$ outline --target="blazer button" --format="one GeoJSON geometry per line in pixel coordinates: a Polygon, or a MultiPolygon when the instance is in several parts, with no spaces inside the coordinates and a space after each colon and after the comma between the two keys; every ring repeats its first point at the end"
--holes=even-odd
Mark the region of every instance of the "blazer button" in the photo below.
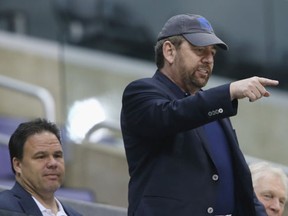
{"type": "Polygon", "coordinates": [[[212,177],[213,180],[216,181],[220,178],[219,177],[217,174],[214,174],[212,177]]]}
{"type": "Polygon", "coordinates": [[[207,210],[208,213],[211,214],[213,213],[214,209],[211,207],[210,206],[207,210]]]}

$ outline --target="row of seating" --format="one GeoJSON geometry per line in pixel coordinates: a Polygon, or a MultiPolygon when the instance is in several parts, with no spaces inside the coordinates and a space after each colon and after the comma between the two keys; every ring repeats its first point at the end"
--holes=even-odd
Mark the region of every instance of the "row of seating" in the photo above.
{"type": "MultiPolygon", "coordinates": [[[[107,205],[79,200],[74,199],[65,197],[58,197],[61,202],[65,203],[70,206],[74,206],[72,207],[83,215],[88,216],[126,216],[127,214],[127,210],[126,208],[118,207],[107,205]]],[[[8,215],[10,216],[15,215],[19,216],[23,214],[20,213],[10,212],[2,210],[0,210],[0,215],[2,216],[8,215]]],[[[7,189],[9,187],[2,186],[0,183],[0,192],[7,189]]]]}

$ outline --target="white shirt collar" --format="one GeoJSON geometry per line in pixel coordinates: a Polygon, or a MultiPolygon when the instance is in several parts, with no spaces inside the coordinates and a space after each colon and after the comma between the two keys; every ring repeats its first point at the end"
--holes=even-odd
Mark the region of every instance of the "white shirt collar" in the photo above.
{"type": "Polygon", "coordinates": [[[55,196],[55,200],[57,204],[59,209],[56,215],[54,215],[52,211],[50,210],[52,209],[48,209],[43,206],[33,195],[32,197],[36,203],[40,210],[43,215],[44,216],[67,216],[67,214],[66,214],[62,205],[56,197],[55,196]]]}

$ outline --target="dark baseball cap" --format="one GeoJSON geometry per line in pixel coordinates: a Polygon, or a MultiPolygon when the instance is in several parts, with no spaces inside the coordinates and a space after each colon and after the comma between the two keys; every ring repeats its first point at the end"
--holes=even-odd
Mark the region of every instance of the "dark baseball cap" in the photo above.
{"type": "Polygon", "coordinates": [[[202,16],[198,15],[190,14],[181,14],[172,17],[165,23],[161,31],[158,36],[158,41],[165,38],[178,35],[181,35],[194,46],[203,46],[216,45],[225,50],[228,50],[228,46],[219,38],[216,36],[212,27],[208,20],[202,16]]]}

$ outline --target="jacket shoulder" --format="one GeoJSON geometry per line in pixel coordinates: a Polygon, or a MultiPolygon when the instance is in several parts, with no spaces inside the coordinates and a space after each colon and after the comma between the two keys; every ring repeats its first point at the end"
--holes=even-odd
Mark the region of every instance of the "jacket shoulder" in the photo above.
{"type": "Polygon", "coordinates": [[[61,203],[63,207],[65,212],[70,216],[84,216],[81,214],[77,211],[68,205],[62,202],[61,203]]]}
{"type": "Polygon", "coordinates": [[[0,209],[7,209],[12,210],[16,209],[17,204],[18,206],[16,198],[13,194],[11,190],[6,190],[1,192],[0,193],[0,209]]]}

